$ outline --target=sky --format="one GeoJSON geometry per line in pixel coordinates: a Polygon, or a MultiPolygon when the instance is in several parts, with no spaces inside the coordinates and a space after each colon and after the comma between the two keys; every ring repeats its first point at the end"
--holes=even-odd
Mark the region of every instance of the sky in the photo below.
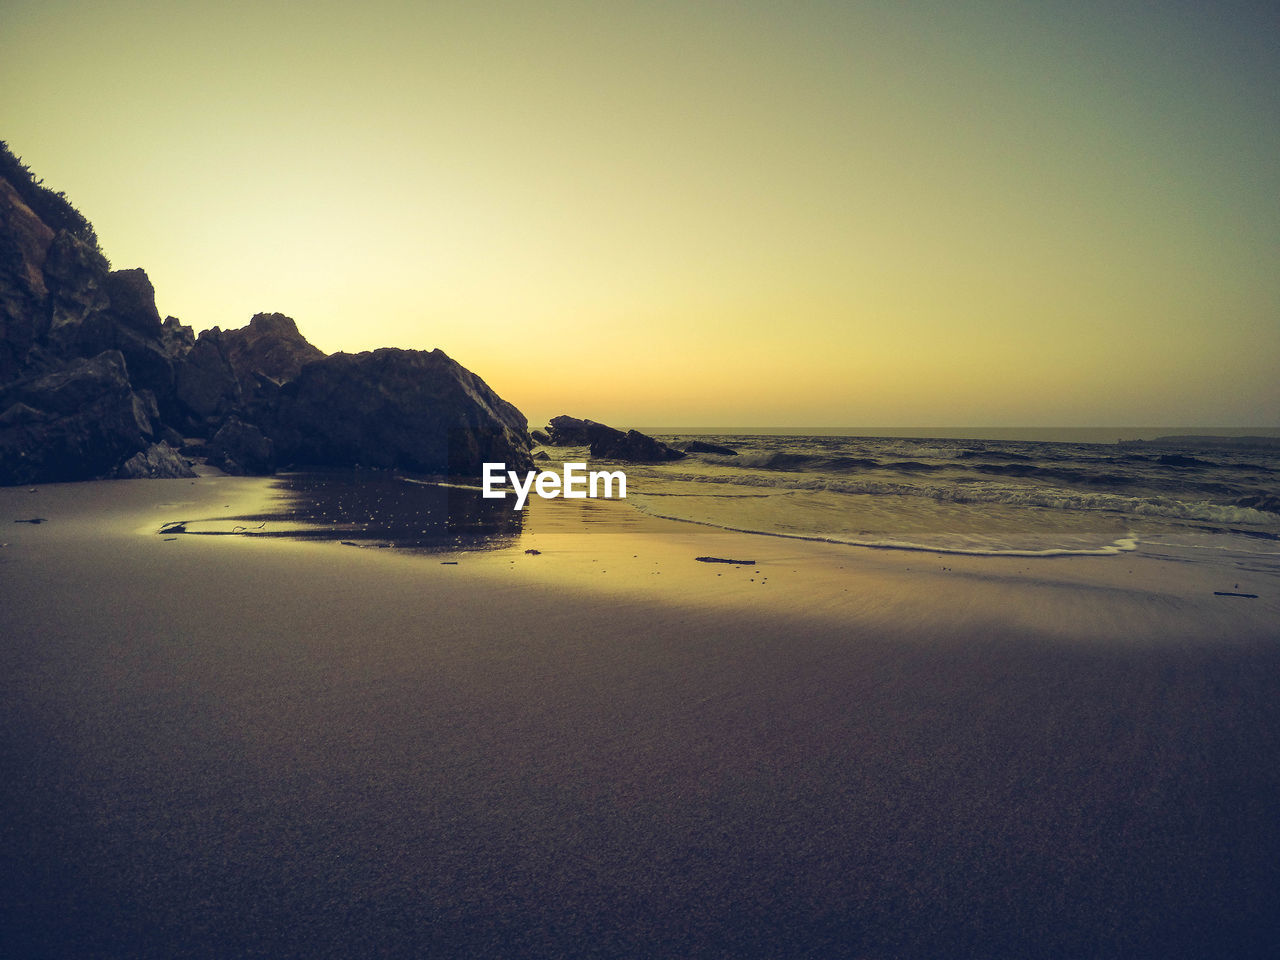
{"type": "Polygon", "coordinates": [[[200,329],[242,327],[255,312],[284,312],[323,351],[441,347],[539,424],[560,412],[628,425],[882,426],[1280,425],[1280,14],[1274,4],[1162,2],[557,2],[115,2],[0,0],[0,138],[92,221],[112,266],[146,268],[162,312],[200,329]]]}

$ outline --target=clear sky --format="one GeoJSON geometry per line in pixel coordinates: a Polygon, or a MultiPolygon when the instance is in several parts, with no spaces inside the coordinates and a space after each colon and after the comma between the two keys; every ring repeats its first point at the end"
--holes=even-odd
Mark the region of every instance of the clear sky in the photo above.
{"type": "Polygon", "coordinates": [[[257,311],[287,312],[324,351],[440,346],[539,423],[561,411],[620,424],[895,425],[1280,424],[1280,16],[1274,3],[1113,2],[514,2],[113,2],[1,0],[0,138],[91,219],[114,266],[146,268],[162,311],[198,328],[242,326],[257,311]]]}

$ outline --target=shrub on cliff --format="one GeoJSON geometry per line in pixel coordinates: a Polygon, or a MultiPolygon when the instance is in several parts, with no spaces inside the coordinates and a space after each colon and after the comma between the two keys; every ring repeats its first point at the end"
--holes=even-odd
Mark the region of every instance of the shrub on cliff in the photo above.
{"type": "Polygon", "coordinates": [[[51,190],[43,185],[43,180],[36,177],[22,160],[14,154],[5,141],[0,141],[0,176],[8,180],[23,201],[44,223],[55,231],[64,229],[87,243],[96,251],[102,253],[92,224],[70,203],[64,192],[51,190]]]}

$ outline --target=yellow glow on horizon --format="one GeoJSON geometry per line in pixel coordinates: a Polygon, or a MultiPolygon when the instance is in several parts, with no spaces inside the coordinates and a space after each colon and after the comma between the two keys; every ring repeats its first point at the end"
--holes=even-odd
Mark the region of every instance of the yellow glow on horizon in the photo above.
{"type": "Polygon", "coordinates": [[[730,8],[634,3],[309,5],[214,3],[195,8],[147,2],[126,8],[14,2],[0,46],[0,80],[9,91],[0,136],[92,219],[115,265],[146,267],[162,310],[198,327],[242,325],[256,311],[283,311],[324,351],[441,346],[537,421],[561,411],[626,423],[884,424],[1273,423],[1280,421],[1280,283],[1271,270],[1280,252],[1280,177],[1267,81],[1280,73],[1273,57],[1173,18],[1092,23],[1060,11],[1014,17],[998,5],[746,5],[730,8]]]}

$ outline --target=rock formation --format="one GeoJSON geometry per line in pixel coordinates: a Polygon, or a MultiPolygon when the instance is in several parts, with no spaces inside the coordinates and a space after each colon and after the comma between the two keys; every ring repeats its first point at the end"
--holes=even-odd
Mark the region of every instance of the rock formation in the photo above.
{"type": "Polygon", "coordinates": [[[257,426],[245,423],[232,414],[211,438],[208,445],[210,462],[231,475],[260,475],[273,473],[276,461],[274,444],[257,426]]]}
{"type": "Polygon", "coordinates": [[[64,370],[10,384],[0,390],[0,477],[10,484],[65,481],[113,474],[118,466],[149,445],[155,429],[144,403],[131,389],[123,356],[117,351],[107,351],[92,359],[74,359],[64,370]]]}
{"type": "Polygon", "coordinates": [[[55,233],[31,211],[7,180],[0,179],[0,383],[7,382],[19,376],[26,367],[28,357],[38,341],[47,334],[47,309],[49,293],[44,276],[44,268],[55,233]]]}
{"type": "Polygon", "coordinates": [[[592,441],[589,449],[593,457],[624,461],[649,463],[670,461],[685,457],[685,453],[675,449],[653,438],[633,429],[620,436],[603,435],[592,441]]]}
{"type": "Polygon", "coordinates": [[[233,368],[242,376],[249,372],[260,374],[279,383],[284,383],[297,377],[303,366],[310,362],[324,358],[325,354],[306,340],[299,331],[293,318],[277,313],[259,313],[252,318],[247,326],[238,330],[225,331],[223,335],[227,356],[233,368]]]}
{"type": "Polygon", "coordinates": [[[227,418],[242,410],[244,402],[240,381],[223,347],[221,333],[216,329],[202,333],[178,365],[175,378],[175,396],[179,423],[184,432],[206,436],[227,418]]]}
{"type": "Polygon", "coordinates": [[[376,466],[479,475],[483,460],[504,461],[513,469],[531,466],[526,419],[478,378],[440,352],[388,350],[329,357],[304,339],[293,320],[279,313],[255,315],[244,329],[195,332],[171,316],[161,322],[151,282],[141,269],[111,271],[90,224],[61,195],[49,190],[0,142],[0,485],[111,476],[174,476],[189,471],[189,464],[172,449],[182,443],[232,472],[266,473],[279,463],[376,466]]]}
{"type": "Polygon", "coordinates": [[[551,419],[545,431],[551,445],[564,446],[578,446],[590,444],[595,436],[605,433],[619,433],[612,428],[592,420],[574,418],[567,415],[561,415],[551,419]]]}
{"type": "Polygon", "coordinates": [[[439,350],[429,352],[386,348],[354,355],[341,353],[305,365],[297,378],[281,389],[273,435],[281,446],[284,459],[317,464],[357,464],[434,473],[479,474],[481,462],[505,462],[509,469],[531,469],[526,419],[515,407],[500,398],[480,379],[439,350]]]}
{"type": "Polygon", "coordinates": [[[191,463],[165,441],[162,440],[130,458],[116,471],[116,476],[123,479],[168,478],[189,478],[197,476],[191,467],[191,463]]]}
{"type": "Polygon", "coordinates": [[[623,431],[592,420],[561,415],[551,419],[545,431],[551,445],[564,446],[588,446],[593,457],[632,462],[662,462],[683,458],[686,454],[635,430],[623,431]]]}

